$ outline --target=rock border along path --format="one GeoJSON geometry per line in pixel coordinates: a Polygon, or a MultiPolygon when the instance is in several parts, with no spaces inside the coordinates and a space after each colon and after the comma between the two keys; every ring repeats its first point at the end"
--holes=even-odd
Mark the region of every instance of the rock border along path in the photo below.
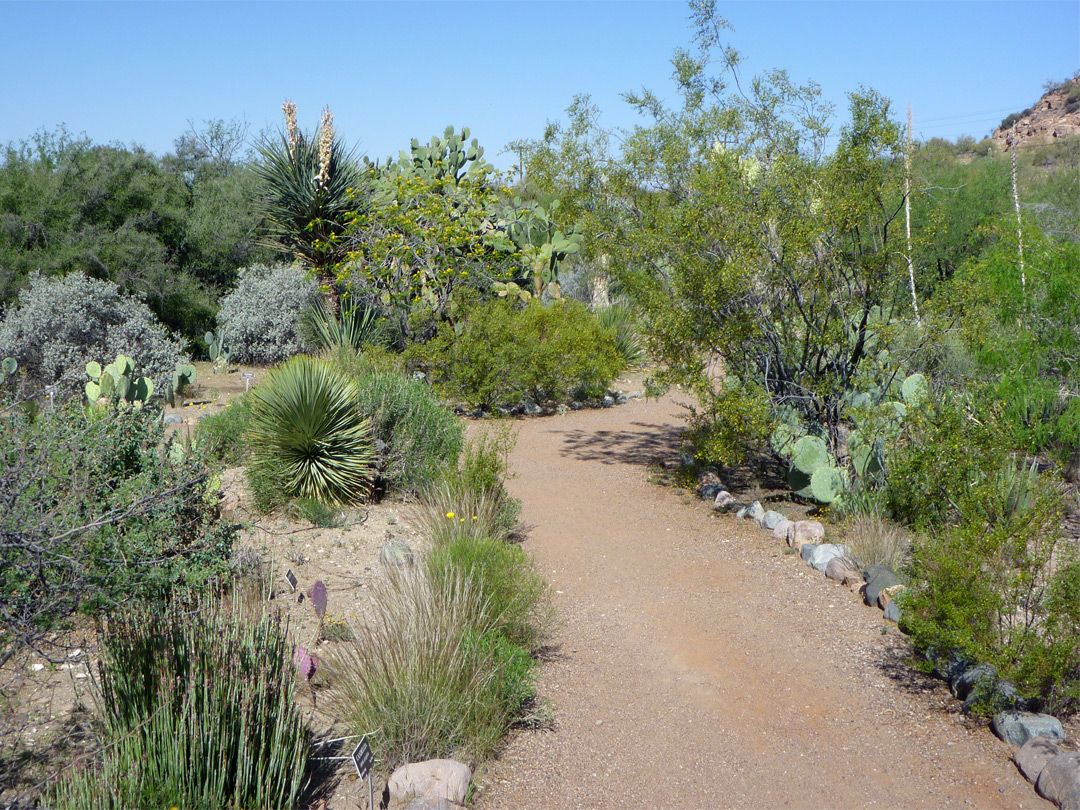
{"type": "Polygon", "coordinates": [[[719,808],[1005,808],[1054,806],[1037,797],[1009,759],[1012,749],[961,715],[944,686],[905,667],[906,642],[893,627],[882,634],[882,614],[836,583],[828,582],[751,523],[686,504],[678,491],[648,483],[648,463],[677,457],[680,408],[672,398],[521,421],[509,487],[523,502],[523,521],[532,527],[524,544],[551,583],[563,622],[539,681],[539,692],[554,708],[555,728],[517,733],[500,759],[477,776],[479,810],[546,810],[656,807],[667,810],[719,808]]]}

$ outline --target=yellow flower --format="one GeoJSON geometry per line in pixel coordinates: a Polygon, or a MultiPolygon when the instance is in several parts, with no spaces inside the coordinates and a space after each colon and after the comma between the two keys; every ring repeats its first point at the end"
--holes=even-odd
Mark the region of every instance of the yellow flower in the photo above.
{"type": "Polygon", "coordinates": [[[445,516],[449,519],[453,519],[455,516],[454,512],[447,512],[445,516]]]}
{"type": "Polygon", "coordinates": [[[475,516],[475,515],[471,518],[475,521],[476,520],[478,520],[478,516],[475,516]]]}

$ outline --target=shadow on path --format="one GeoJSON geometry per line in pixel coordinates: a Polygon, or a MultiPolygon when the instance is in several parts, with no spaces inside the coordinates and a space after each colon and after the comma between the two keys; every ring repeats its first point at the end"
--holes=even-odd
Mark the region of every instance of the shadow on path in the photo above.
{"type": "Polygon", "coordinates": [[[677,459],[684,428],[676,425],[635,422],[631,425],[639,430],[587,430],[551,431],[565,437],[563,446],[560,450],[561,455],[584,461],[599,461],[606,464],[628,464],[646,466],[653,463],[677,459]]]}

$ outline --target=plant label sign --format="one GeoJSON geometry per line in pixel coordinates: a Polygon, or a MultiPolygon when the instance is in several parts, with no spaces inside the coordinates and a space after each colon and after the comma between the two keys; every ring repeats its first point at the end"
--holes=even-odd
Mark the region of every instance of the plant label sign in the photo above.
{"type": "Polygon", "coordinates": [[[291,590],[295,593],[297,587],[298,581],[296,576],[292,570],[288,569],[285,576],[286,580],[290,584],[291,590]]]}
{"type": "Polygon", "coordinates": [[[241,375],[245,382],[245,392],[249,391],[251,382],[254,378],[254,374],[250,372],[242,372],[241,375]]]}
{"type": "Polygon", "coordinates": [[[366,736],[360,739],[360,741],[352,753],[351,757],[353,761],[360,779],[363,780],[369,777],[374,760],[374,756],[372,752],[366,736]]]}

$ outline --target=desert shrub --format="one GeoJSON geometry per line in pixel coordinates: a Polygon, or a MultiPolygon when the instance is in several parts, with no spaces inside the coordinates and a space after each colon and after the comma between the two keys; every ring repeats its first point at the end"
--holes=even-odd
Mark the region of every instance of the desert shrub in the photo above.
{"type": "Polygon", "coordinates": [[[911,635],[917,650],[955,650],[967,659],[994,664],[1003,676],[1013,679],[1024,694],[1040,699],[1053,710],[1066,709],[1080,694],[1080,609],[1065,602],[1080,591],[1080,569],[1076,564],[1075,549],[1068,549],[1060,531],[1061,495],[1055,486],[1033,474],[1023,479],[1023,489],[1018,491],[1016,475],[1003,474],[970,486],[956,502],[961,518],[947,527],[918,534],[914,543],[911,585],[904,598],[902,627],[911,635]]]}
{"type": "Polygon", "coordinates": [[[225,410],[205,417],[195,426],[194,439],[195,445],[208,460],[229,465],[236,465],[242,462],[245,450],[244,434],[250,423],[251,415],[251,399],[247,394],[233,400],[225,410]]]}
{"type": "Polygon", "coordinates": [[[110,362],[120,353],[133,359],[137,375],[152,378],[156,391],[164,391],[178,362],[184,359],[181,342],[160,324],[146,305],[136,298],[122,294],[112,282],[95,280],[75,272],[62,278],[50,278],[35,272],[31,277],[30,287],[20,294],[18,306],[8,311],[0,325],[0,357],[12,356],[33,382],[40,385],[63,381],[68,392],[80,391],[86,379],[85,366],[88,361],[110,362]]]}
{"type": "Polygon", "coordinates": [[[423,565],[394,570],[373,587],[370,618],[362,625],[351,628],[355,640],[338,644],[324,666],[331,685],[327,697],[332,710],[356,733],[373,733],[372,746],[383,767],[389,770],[403,763],[449,756],[477,760],[494,754],[512,719],[512,704],[506,689],[506,669],[521,660],[495,654],[495,641],[486,635],[484,597],[468,578],[458,573],[436,583],[423,565]]]}
{"type": "Polygon", "coordinates": [[[0,646],[0,662],[18,649],[42,643],[77,610],[91,614],[133,602],[157,600],[168,594],[201,587],[223,573],[232,538],[227,525],[219,523],[205,468],[193,457],[175,458],[162,446],[164,429],[158,409],[122,407],[88,411],[73,399],[35,415],[17,409],[0,418],[0,646]]]}
{"type": "Polygon", "coordinates": [[[260,386],[251,391],[251,424],[245,440],[251,454],[249,474],[280,482],[283,494],[290,497],[313,498],[331,503],[349,503],[361,500],[368,491],[373,471],[374,453],[371,443],[369,421],[364,418],[358,406],[358,392],[355,383],[329,363],[302,355],[293,358],[268,374],[260,386]]]}
{"type": "Polygon", "coordinates": [[[238,609],[205,604],[193,613],[170,610],[140,610],[116,615],[104,626],[99,674],[107,743],[101,760],[56,784],[49,806],[79,810],[142,807],[249,807],[290,809],[297,806],[308,781],[309,734],[294,698],[292,645],[281,619],[264,614],[257,622],[241,615],[238,609]]]}
{"type": "Polygon", "coordinates": [[[317,285],[303,269],[295,265],[255,265],[239,270],[236,287],[223,298],[217,320],[227,346],[232,349],[234,360],[247,363],[268,364],[279,363],[306,349],[297,331],[297,321],[317,293],[317,285]]]}
{"type": "Polygon", "coordinates": [[[378,474],[387,490],[395,494],[418,493],[437,479],[443,469],[456,463],[462,446],[463,429],[456,417],[440,403],[426,384],[394,371],[380,370],[381,361],[382,353],[377,350],[360,355],[346,350],[333,355],[335,365],[345,371],[356,386],[360,411],[369,418],[373,437],[386,445],[380,454],[378,474]]]}
{"type": "Polygon", "coordinates": [[[896,572],[903,572],[909,562],[911,541],[907,533],[903,528],[874,510],[870,509],[853,515],[846,520],[844,527],[844,543],[852,549],[852,554],[863,567],[871,565],[883,565],[896,572]]]}
{"type": "Polygon", "coordinates": [[[528,398],[538,404],[601,397],[621,368],[613,336],[600,327],[594,316],[580,303],[569,301],[547,305],[533,301],[521,308],[509,300],[496,300],[474,307],[459,328],[445,323],[434,340],[417,351],[434,383],[453,398],[486,408],[517,404],[528,398]]]}

